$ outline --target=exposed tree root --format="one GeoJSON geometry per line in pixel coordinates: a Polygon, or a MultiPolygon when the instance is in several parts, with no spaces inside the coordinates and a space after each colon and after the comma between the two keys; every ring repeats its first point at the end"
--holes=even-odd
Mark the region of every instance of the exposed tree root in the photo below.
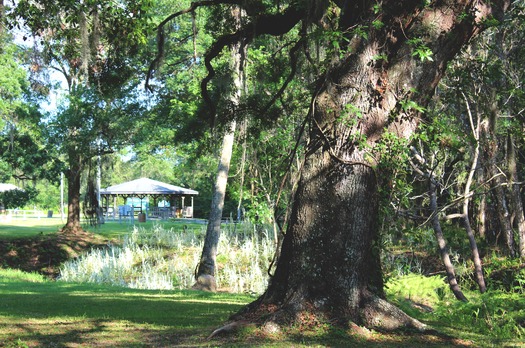
{"type": "Polygon", "coordinates": [[[361,310],[361,317],[362,323],[365,327],[382,331],[393,331],[403,329],[414,329],[418,331],[423,332],[428,329],[426,325],[411,317],[397,307],[387,301],[377,297],[372,297],[369,301],[364,304],[361,310]]]}
{"type": "Polygon", "coordinates": [[[83,235],[90,234],[84,230],[80,225],[70,225],[66,224],[59,232],[59,234],[70,236],[81,235],[83,235]]]}
{"type": "Polygon", "coordinates": [[[368,336],[372,330],[387,332],[403,331],[407,330],[422,333],[435,333],[435,331],[429,328],[424,324],[408,315],[400,309],[387,301],[378,297],[374,296],[362,302],[357,314],[353,313],[352,318],[341,317],[340,313],[304,304],[296,305],[289,304],[281,307],[274,305],[264,304],[258,301],[254,302],[230,318],[231,322],[213,331],[209,338],[222,334],[235,333],[239,328],[253,325],[261,329],[264,333],[272,335],[280,332],[289,327],[294,326],[306,330],[324,324],[340,326],[361,336],[368,336]]]}
{"type": "Polygon", "coordinates": [[[230,334],[236,332],[240,329],[254,324],[247,320],[240,320],[238,321],[234,321],[226,324],[214,330],[207,338],[208,340],[218,335],[223,334],[230,334]]]}

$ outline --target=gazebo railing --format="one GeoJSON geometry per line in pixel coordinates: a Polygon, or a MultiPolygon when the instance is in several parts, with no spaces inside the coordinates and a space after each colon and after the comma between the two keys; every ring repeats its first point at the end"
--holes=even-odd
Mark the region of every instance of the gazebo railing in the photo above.
{"type": "Polygon", "coordinates": [[[148,210],[148,217],[154,218],[167,219],[173,217],[173,212],[172,208],[168,207],[152,207],[150,206],[148,210]]]}

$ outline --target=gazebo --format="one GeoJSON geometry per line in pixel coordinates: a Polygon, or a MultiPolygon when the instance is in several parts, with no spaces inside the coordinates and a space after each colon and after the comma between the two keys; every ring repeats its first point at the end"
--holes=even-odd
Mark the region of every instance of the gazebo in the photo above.
{"type": "Polygon", "coordinates": [[[193,218],[193,212],[194,196],[198,195],[198,191],[177,186],[146,178],[142,178],[108,187],[100,192],[101,200],[107,215],[111,215],[112,210],[115,218],[117,211],[120,216],[129,216],[133,217],[136,212],[145,213],[150,217],[160,218],[179,217],[193,218]],[[141,202],[137,207],[133,199],[131,205],[121,205],[117,207],[117,198],[122,197],[125,201],[128,198],[139,198],[141,202]],[[144,212],[142,201],[146,197],[152,199],[144,212]],[[161,206],[158,203],[168,203],[161,206]],[[186,198],[190,198],[190,202],[187,202],[186,198]],[[109,203],[111,198],[113,198],[113,202],[109,203]]]}

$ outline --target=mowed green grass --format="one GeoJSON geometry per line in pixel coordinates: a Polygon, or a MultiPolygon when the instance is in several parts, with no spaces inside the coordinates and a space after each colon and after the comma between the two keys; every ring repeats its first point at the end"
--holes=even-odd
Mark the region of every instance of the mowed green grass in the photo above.
{"type": "Polygon", "coordinates": [[[471,343],[432,335],[408,334],[403,333],[387,334],[370,331],[359,335],[320,323],[316,325],[291,327],[289,331],[273,334],[264,333],[252,327],[245,328],[234,334],[209,337],[212,331],[226,323],[229,316],[256,298],[250,295],[193,291],[163,291],[141,290],[89,284],[68,283],[46,280],[40,275],[24,273],[16,270],[0,270],[0,347],[220,347],[401,347],[447,347],[471,343]]]}
{"type": "MultiPolygon", "coordinates": [[[[0,347],[164,347],[187,346],[196,347],[219,346],[232,346],[301,347],[305,346],[392,347],[440,347],[462,346],[485,347],[524,347],[525,327],[525,298],[522,291],[515,293],[503,293],[499,291],[490,291],[482,295],[467,290],[468,304],[455,301],[440,277],[408,276],[390,281],[387,287],[388,298],[413,316],[423,321],[440,332],[448,335],[396,333],[389,334],[365,330],[359,334],[320,323],[313,327],[293,326],[289,331],[271,336],[249,328],[233,336],[219,336],[207,339],[212,331],[226,322],[229,316],[256,298],[248,295],[219,293],[215,294],[193,291],[162,291],[140,290],[91,284],[68,283],[48,280],[40,275],[0,268],[0,347]],[[430,313],[413,307],[413,303],[421,303],[434,308],[430,313]]],[[[0,240],[19,237],[23,233],[27,237],[56,232],[62,225],[60,219],[27,220],[16,225],[0,224],[0,240]]],[[[133,225],[111,221],[92,231],[107,237],[118,239],[133,230],[133,225]]],[[[204,225],[185,222],[167,222],[150,221],[134,225],[149,228],[160,222],[166,228],[204,233],[204,225]]]]}
{"type": "Polygon", "coordinates": [[[41,234],[45,234],[56,233],[64,224],[60,218],[13,218],[8,220],[4,215],[0,221],[0,239],[29,238],[41,234]]]}
{"type": "MultiPolygon", "coordinates": [[[[149,220],[145,222],[139,222],[137,218],[133,224],[128,221],[109,220],[97,227],[90,226],[86,223],[82,223],[83,228],[88,231],[101,235],[108,239],[119,238],[131,232],[135,226],[146,229],[151,228],[156,224],[160,224],[165,229],[183,230],[182,229],[197,231],[205,231],[205,225],[202,223],[195,223],[194,220],[149,220]]],[[[29,238],[44,234],[57,233],[66,223],[59,218],[52,218],[15,218],[8,220],[4,219],[0,219],[0,240],[23,238],[29,238]]]]}
{"type": "Polygon", "coordinates": [[[145,346],[206,345],[206,337],[217,327],[226,321],[228,317],[254,298],[248,295],[228,294],[221,293],[217,294],[193,291],[151,291],[137,290],[88,284],[73,284],[46,280],[41,276],[13,270],[0,270],[0,346],[59,347],[140,347],[145,346]]]}

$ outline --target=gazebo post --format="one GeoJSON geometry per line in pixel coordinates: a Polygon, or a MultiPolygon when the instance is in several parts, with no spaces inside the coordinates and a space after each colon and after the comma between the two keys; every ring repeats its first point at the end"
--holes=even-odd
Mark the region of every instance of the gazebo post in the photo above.
{"type": "MultiPolygon", "coordinates": [[[[104,214],[107,220],[109,217],[109,197],[105,195],[100,196],[103,198],[104,198],[105,204],[104,203],[105,210],[104,214]]],[[[100,189],[99,192],[100,194],[100,189]]]]}
{"type": "Polygon", "coordinates": [[[114,195],[113,198],[113,220],[116,220],[116,215],[118,207],[117,208],[118,195],[114,195]]]}
{"type": "Polygon", "coordinates": [[[182,211],[182,217],[185,217],[185,196],[180,197],[182,198],[182,207],[181,205],[182,211]]]}
{"type": "Polygon", "coordinates": [[[195,197],[191,196],[191,218],[193,218],[193,214],[194,210],[193,207],[194,209],[194,198],[195,197]]]}
{"type": "Polygon", "coordinates": [[[169,196],[169,200],[171,212],[171,217],[176,218],[177,218],[177,203],[176,198],[177,196],[172,194],[172,195],[169,196]]]}

